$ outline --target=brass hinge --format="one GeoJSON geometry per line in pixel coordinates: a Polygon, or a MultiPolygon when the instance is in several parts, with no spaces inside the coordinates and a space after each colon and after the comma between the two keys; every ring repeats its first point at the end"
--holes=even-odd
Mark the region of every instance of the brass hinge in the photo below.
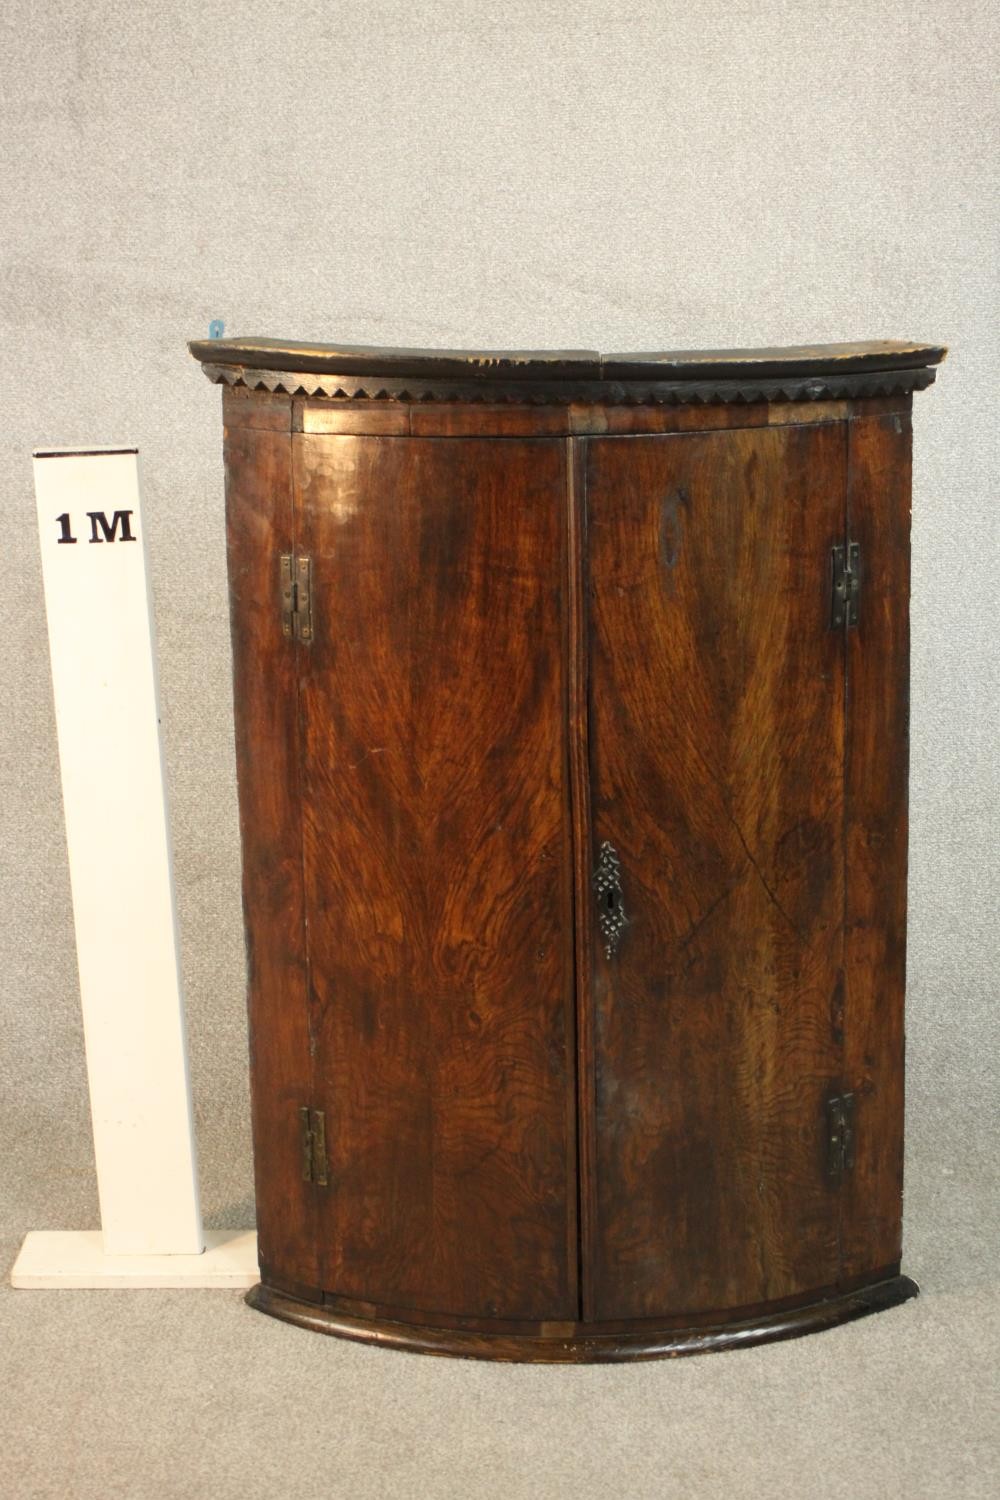
{"type": "Polygon", "coordinates": [[[849,542],[845,545],[835,545],[831,551],[831,628],[856,627],[858,623],[860,584],[860,543],[849,542]]]}
{"type": "Polygon", "coordinates": [[[321,1111],[311,1110],[307,1107],[300,1107],[299,1112],[301,1139],[301,1173],[303,1181],[312,1182],[320,1186],[326,1186],[328,1182],[328,1175],[325,1136],[325,1114],[321,1111]]]}
{"type": "Polygon", "coordinates": [[[312,592],[311,559],[303,556],[296,557],[291,554],[282,554],[280,558],[280,581],[282,632],[285,637],[294,637],[306,643],[312,641],[312,592]]]}
{"type": "Polygon", "coordinates": [[[827,1136],[827,1170],[830,1177],[841,1177],[854,1165],[854,1093],[844,1093],[827,1099],[826,1108],[827,1136]]]}

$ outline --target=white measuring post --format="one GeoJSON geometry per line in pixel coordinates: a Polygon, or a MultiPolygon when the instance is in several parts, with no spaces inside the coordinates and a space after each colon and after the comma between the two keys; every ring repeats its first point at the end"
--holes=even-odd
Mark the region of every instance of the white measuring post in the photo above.
{"type": "Polygon", "coordinates": [[[258,1279],[255,1236],[246,1230],[204,1235],[200,1210],[159,720],[153,629],[138,478],[138,456],[135,448],[35,451],[35,483],[102,1232],[34,1231],[27,1236],[10,1280],[19,1287],[211,1285],[248,1286],[258,1279]]]}

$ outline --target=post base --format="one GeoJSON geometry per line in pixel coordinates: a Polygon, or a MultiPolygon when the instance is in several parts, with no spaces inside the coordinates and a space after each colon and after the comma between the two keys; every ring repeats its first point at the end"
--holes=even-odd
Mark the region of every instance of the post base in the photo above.
{"type": "Polygon", "coordinates": [[[205,1249],[201,1254],[149,1255],[107,1255],[104,1250],[102,1232],[98,1231],[34,1231],[27,1234],[11,1273],[11,1286],[21,1289],[157,1288],[216,1288],[247,1289],[258,1282],[257,1234],[252,1230],[205,1231],[205,1249]]]}

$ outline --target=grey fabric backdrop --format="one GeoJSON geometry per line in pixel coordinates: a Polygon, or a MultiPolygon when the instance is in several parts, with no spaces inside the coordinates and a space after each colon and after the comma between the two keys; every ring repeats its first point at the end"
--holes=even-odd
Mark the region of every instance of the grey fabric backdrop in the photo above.
{"type": "Polygon", "coordinates": [[[995,1298],[995,1199],[998,772],[997,576],[997,7],[988,0],[695,0],[627,5],[618,0],[313,3],[45,3],[8,0],[2,20],[2,447],[4,546],[0,667],[0,984],[0,1198],[7,1265],[25,1229],[97,1224],[71,917],[29,455],[37,444],[138,443],[152,556],[181,931],[206,1216],[212,1226],[250,1222],[252,1197],[218,398],[183,345],[220,316],[229,331],[399,344],[643,348],[911,337],[953,346],[936,387],[915,399],[907,1267],[934,1293],[995,1298]]]}

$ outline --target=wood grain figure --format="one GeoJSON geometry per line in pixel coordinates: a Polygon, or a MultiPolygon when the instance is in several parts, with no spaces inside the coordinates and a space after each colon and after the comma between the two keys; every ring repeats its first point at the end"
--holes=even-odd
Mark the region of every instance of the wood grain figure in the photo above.
{"type": "Polygon", "coordinates": [[[902,1302],[917,1289],[901,1272],[907,788],[910,417],[912,393],[931,384],[944,349],[910,342],[655,354],[379,349],[250,339],[194,342],[191,350],[224,393],[227,522],[261,1282],[247,1300],[271,1315],[317,1331],[418,1352],[553,1363],[642,1359],[739,1347],[829,1327],[902,1302]]]}

